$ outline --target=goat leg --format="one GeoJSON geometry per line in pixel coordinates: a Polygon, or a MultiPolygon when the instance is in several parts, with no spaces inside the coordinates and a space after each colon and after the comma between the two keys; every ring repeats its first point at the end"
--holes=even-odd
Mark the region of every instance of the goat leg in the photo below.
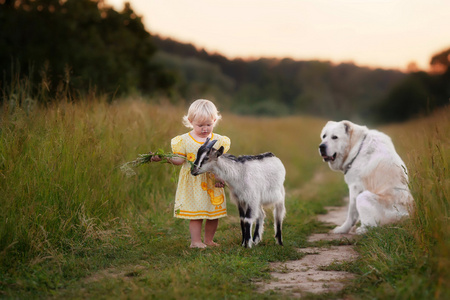
{"type": "Polygon", "coordinates": [[[282,223],[285,216],[286,210],[285,211],[284,201],[280,201],[275,205],[274,210],[275,233],[275,237],[277,242],[279,245],[283,245],[282,238],[282,223]]]}
{"type": "Polygon", "coordinates": [[[282,239],[281,222],[279,221],[277,221],[276,226],[276,232],[275,237],[278,244],[282,246],[283,244],[282,239]]]}
{"type": "Polygon", "coordinates": [[[244,222],[243,229],[243,246],[247,248],[247,247],[250,248],[252,247],[252,240],[251,233],[252,221],[251,223],[252,217],[252,210],[247,204],[246,210],[244,215],[243,224],[244,222]]]}
{"type": "Polygon", "coordinates": [[[242,237],[241,245],[244,246],[245,244],[246,230],[244,221],[245,219],[245,213],[243,205],[239,204],[238,203],[238,207],[240,218],[240,223],[241,227],[242,237]]]}

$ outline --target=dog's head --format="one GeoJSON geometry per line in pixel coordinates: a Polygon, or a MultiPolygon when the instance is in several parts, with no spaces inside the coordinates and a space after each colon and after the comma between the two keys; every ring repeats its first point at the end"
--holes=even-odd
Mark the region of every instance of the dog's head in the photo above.
{"type": "Polygon", "coordinates": [[[343,170],[343,164],[348,156],[348,154],[351,148],[351,138],[353,130],[354,124],[348,121],[343,121],[339,122],[329,121],[322,130],[321,135],[322,142],[319,146],[319,152],[322,157],[324,162],[328,162],[329,166],[332,170],[343,170]]]}

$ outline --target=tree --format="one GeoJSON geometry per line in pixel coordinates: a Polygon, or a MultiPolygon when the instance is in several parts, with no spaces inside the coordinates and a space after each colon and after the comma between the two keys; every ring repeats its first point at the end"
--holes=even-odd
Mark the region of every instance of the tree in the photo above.
{"type": "Polygon", "coordinates": [[[430,64],[433,70],[437,73],[445,73],[450,71],[450,48],[442,52],[438,53],[434,55],[433,56],[430,61],[430,64]]]}
{"type": "MultiPolygon", "coordinates": [[[[86,91],[93,88],[108,93],[127,93],[135,91],[149,93],[159,90],[168,90],[173,83],[173,78],[151,60],[157,49],[145,28],[140,17],[136,15],[129,3],[122,12],[117,12],[111,7],[106,6],[102,0],[11,0],[0,3],[0,69],[6,82],[11,82],[19,74],[32,80],[34,71],[41,75],[43,70],[50,91],[55,93],[59,82],[64,81],[72,88],[79,91],[86,91]],[[16,65],[11,73],[11,64],[16,65]]],[[[34,81],[39,82],[39,78],[34,81]]]]}

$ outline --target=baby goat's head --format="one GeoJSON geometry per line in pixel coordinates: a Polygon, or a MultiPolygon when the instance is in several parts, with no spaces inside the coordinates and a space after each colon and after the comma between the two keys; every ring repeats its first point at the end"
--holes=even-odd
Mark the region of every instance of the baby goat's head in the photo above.
{"type": "Polygon", "coordinates": [[[213,140],[211,141],[209,137],[203,145],[199,148],[197,153],[196,160],[191,168],[191,174],[195,176],[206,172],[211,171],[211,168],[217,160],[217,158],[223,154],[224,148],[223,146],[219,148],[219,150],[214,149],[213,147],[217,140],[213,140]]]}

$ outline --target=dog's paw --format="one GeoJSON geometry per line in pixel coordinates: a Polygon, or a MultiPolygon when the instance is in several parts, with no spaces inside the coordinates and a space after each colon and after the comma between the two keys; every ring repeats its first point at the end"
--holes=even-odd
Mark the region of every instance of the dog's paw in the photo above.
{"type": "Polygon", "coordinates": [[[360,228],[359,226],[356,230],[356,234],[361,235],[366,233],[367,232],[367,228],[362,226],[360,228]]]}
{"type": "Polygon", "coordinates": [[[339,226],[335,228],[332,231],[332,233],[337,234],[345,234],[349,232],[349,229],[346,228],[342,226],[339,226]]]}

